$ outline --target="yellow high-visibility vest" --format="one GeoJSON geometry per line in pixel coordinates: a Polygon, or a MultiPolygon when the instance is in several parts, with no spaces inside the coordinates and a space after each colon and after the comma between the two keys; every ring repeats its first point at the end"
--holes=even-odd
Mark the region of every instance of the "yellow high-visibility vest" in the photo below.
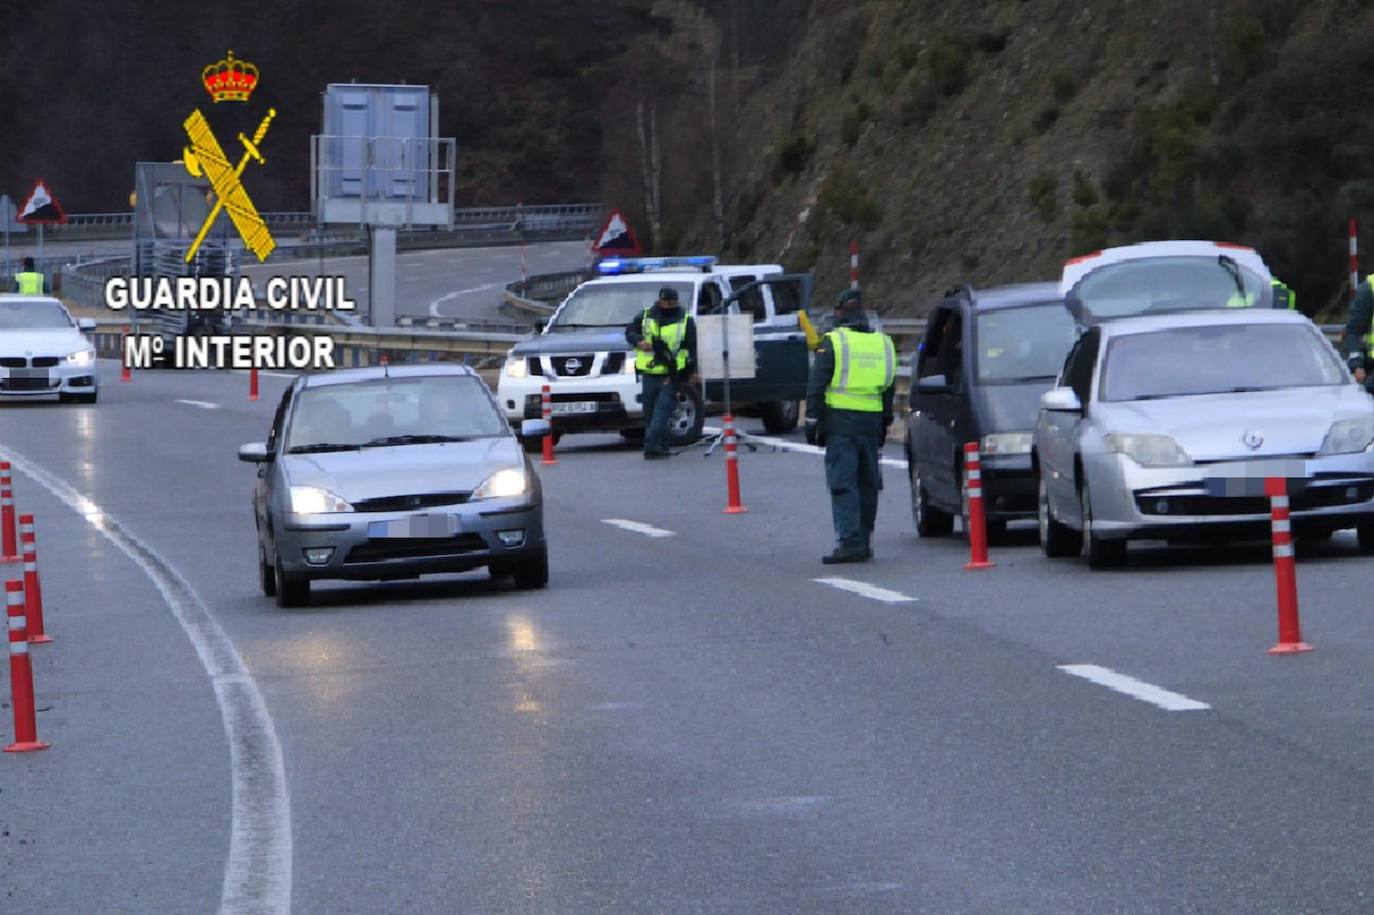
{"type": "Polygon", "coordinates": [[[835,361],[831,382],[825,393],[825,402],[828,408],[867,412],[882,412],[882,393],[895,382],[896,358],[894,343],[884,333],[856,331],[850,328],[840,328],[825,335],[830,339],[835,361]]]}
{"type": "MultiPolygon", "coordinates": [[[[681,320],[670,324],[661,324],[651,316],[650,309],[645,309],[641,327],[644,339],[652,344],[656,339],[661,340],[676,363],[676,368],[679,373],[685,370],[688,359],[688,354],[685,344],[688,316],[683,308],[681,320]]],[[[636,350],[635,362],[637,371],[642,374],[665,375],[669,373],[669,367],[655,362],[655,354],[651,351],[636,350]]]]}
{"type": "Polygon", "coordinates": [[[44,279],[42,273],[28,271],[15,274],[17,289],[19,294],[39,295],[43,293],[44,279]]]}

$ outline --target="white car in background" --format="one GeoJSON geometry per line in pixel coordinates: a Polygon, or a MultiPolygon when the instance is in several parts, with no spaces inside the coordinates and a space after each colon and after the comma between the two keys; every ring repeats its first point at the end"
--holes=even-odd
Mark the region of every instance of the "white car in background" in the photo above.
{"type": "Polygon", "coordinates": [[[59,400],[95,403],[98,396],[94,346],[82,332],[95,329],[95,322],[89,319],[75,320],[59,300],[48,296],[0,294],[0,398],[16,399],[58,396],[59,400]]]}

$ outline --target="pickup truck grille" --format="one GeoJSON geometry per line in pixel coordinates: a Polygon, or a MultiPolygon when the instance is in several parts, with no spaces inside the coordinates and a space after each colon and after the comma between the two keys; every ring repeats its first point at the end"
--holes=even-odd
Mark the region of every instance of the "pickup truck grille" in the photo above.
{"type": "Polygon", "coordinates": [[[587,353],[549,357],[549,362],[555,376],[570,377],[586,376],[590,374],[596,357],[595,353],[587,353]]]}

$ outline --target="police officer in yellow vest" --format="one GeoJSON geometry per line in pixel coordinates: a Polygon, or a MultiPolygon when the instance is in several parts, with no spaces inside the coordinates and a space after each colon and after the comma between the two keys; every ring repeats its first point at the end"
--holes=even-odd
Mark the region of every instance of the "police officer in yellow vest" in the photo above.
{"type": "Polygon", "coordinates": [[[1343,336],[1341,350],[1346,355],[1348,367],[1352,370],[1356,381],[1366,385],[1367,390],[1374,382],[1374,372],[1370,372],[1369,358],[1374,349],[1374,298],[1374,273],[1360,284],[1352,301],[1343,336]]]}
{"type": "Polygon", "coordinates": [[[826,480],[831,496],[833,522],[838,543],[836,550],[822,559],[825,564],[864,562],[872,558],[871,541],[882,482],[879,459],[892,420],[896,362],[895,345],[887,335],[873,330],[864,311],[859,291],[853,289],[843,292],[835,308],[835,330],[826,334],[816,351],[809,380],[805,431],[807,443],[825,445],[826,480]]]}
{"type": "MultiPolygon", "coordinates": [[[[1296,310],[1296,293],[1291,287],[1276,277],[1271,280],[1272,307],[1282,309],[1296,310]]],[[[1254,305],[1255,297],[1254,293],[1247,293],[1243,296],[1238,293],[1232,293],[1225,304],[1229,308],[1248,307],[1254,305]]]]}
{"type": "Polygon", "coordinates": [[[641,380],[641,397],[645,423],[644,456],[647,460],[671,456],[668,446],[668,425],[677,408],[677,387],[684,383],[698,384],[696,330],[694,321],[680,305],[678,293],[673,287],[663,287],[655,304],[637,316],[626,328],[626,339],[635,349],[636,368],[641,380]]]}
{"type": "Polygon", "coordinates": [[[43,274],[36,272],[34,259],[30,256],[23,259],[23,271],[15,274],[16,291],[20,294],[33,295],[41,295],[44,291],[44,279],[43,274]]]}

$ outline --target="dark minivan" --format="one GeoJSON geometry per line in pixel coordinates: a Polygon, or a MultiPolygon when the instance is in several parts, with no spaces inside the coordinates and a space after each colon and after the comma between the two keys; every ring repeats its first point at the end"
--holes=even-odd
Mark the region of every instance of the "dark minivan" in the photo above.
{"type": "Polygon", "coordinates": [[[1030,457],[1041,394],[1051,389],[1079,332],[1056,283],[1033,283],[976,290],[966,285],[950,291],[930,315],[925,335],[913,363],[913,381],[907,416],[905,444],[909,467],[913,515],[919,536],[942,536],[952,533],[954,516],[966,513],[963,479],[963,445],[977,440],[981,452],[983,493],[989,536],[1000,536],[1009,520],[1036,518],[1037,494],[1030,457]]]}

